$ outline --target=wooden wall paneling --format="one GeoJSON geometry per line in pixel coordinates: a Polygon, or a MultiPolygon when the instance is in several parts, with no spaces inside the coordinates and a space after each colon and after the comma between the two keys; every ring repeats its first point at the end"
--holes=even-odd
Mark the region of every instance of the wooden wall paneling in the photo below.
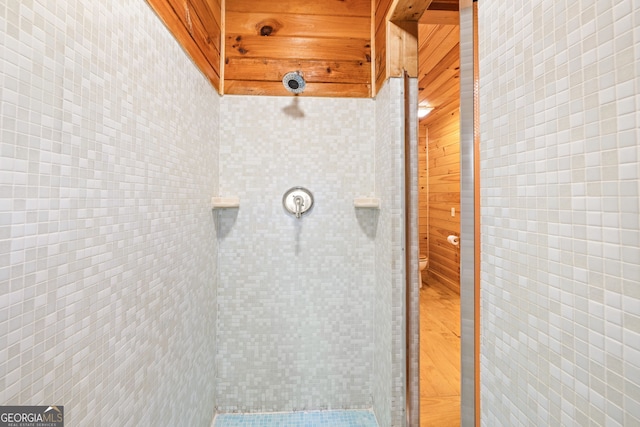
{"type": "Polygon", "coordinates": [[[458,174],[459,176],[460,170],[459,164],[451,163],[446,165],[435,167],[431,167],[430,169],[430,173],[434,175],[458,174]]]}
{"type": "Polygon", "coordinates": [[[438,221],[442,225],[450,226],[459,223],[457,219],[457,211],[456,213],[456,217],[452,217],[450,213],[450,207],[442,205],[443,206],[433,207],[432,210],[433,218],[438,221]]]}
{"type": "Polygon", "coordinates": [[[220,16],[215,17],[217,18],[220,24],[220,41],[221,45],[220,52],[220,61],[219,59],[220,67],[219,73],[220,75],[220,85],[219,92],[221,95],[225,93],[224,89],[225,87],[225,66],[224,62],[226,54],[226,51],[224,41],[224,37],[226,33],[226,23],[225,14],[226,0],[207,0],[210,1],[216,2],[220,4],[219,10],[220,16]]]}
{"type": "MultiPolygon", "coordinates": [[[[447,237],[452,234],[452,228],[456,227],[459,223],[438,218],[437,215],[430,215],[430,224],[431,242],[430,253],[433,255],[440,255],[448,259],[452,260],[457,258],[458,254],[457,248],[447,241],[447,237]]],[[[453,277],[448,278],[453,281],[456,276],[454,275],[453,277]]],[[[437,264],[432,267],[437,268],[437,264]]],[[[456,270],[459,268],[456,265],[456,270]]]]}
{"type": "Polygon", "coordinates": [[[428,160],[427,147],[427,126],[420,125],[418,131],[419,156],[418,161],[419,166],[418,183],[419,190],[418,195],[419,238],[419,250],[421,255],[429,256],[429,233],[428,224],[429,193],[428,180],[429,172],[427,169],[428,160]]]}
{"type": "Polygon", "coordinates": [[[459,191],[459,187],[460,173],[448,173],[441,175],[435,176],[431,176],[429,182],[430,188],[435,192],[452,192],[459,191]]]}
{"type": "Polygon", "coordinates": [[[431,149],[437,146],[455,144],[455,136],[459,133],[459,127],[457,122],[450,120],[452,116],[448,117],[449,120],[444,120],[433,122],[429,125],[430,134],[436,135],[429,140],[433,142],[435,141],[440,143],[437,145],[431,145],[431,149]],[[445,142],[438,142],[444,139],[448,140],[445,142]],[[456,135],[450,135],[455,133],[456,135]]]}
{"type": "MultiPolygon", "coordinates": [[[[435,142],[434,145],[440,145],[436,147],[430,147],[428,152],[429,158],[429,168],[440,166],[449,165],[454,165],[460,161],[457,157],[460,153],[460,149],[459,144],[453,143],[448,139],[441,140],[434,138],[435,142]]],[[[430,172],[430,178],[433,176],[430,172]]]]}
{"type": "MultiPolygon", "coordinates": [[[[425,226],[421,227],[421,244],[427,243],[430,260],[427,275],[437,275],[440,280],[446,282],[451,289],[459,290],[459,251],[446,240],[447,236],[459,232],[459,207],[460,203],[459,184],[454,181],[459,178],[459,162],[455,160],[455,156],[446,156],[452,158],[445,161],[439,159],[437,163],[449,163],[441,171],[436,167],[429,167],[429,185],[427,219],[422,214],[420,219],[428,224],[427,236],[423,238],[425,226]],[[431,173],[437,176],[444,175],[449,177],[436,178],[445,182],[444,186],[436,184],[432,185],[431,173]],[[451,218],[451,207],[456,208],[456,216],[451,218]]],[[[423,202],[421,209],[425,210],[423,202]]],[[[421,251],[426,251],[421,246],[421,251]]]]}
{"type": "MultiPolygon", "coordinates": [[[[201,33],[200,36],[204,47],[215,50],[216,56],[219,59],[221,41],[220,32],[221,24],[219,20],[211,10],[209,5],[206,0],[187,0],[190,10],[189,16],[193,19],[193,11],[197,20],[198,29],[201,33]],[[212,38],[211,32],[216,36],[212,38]]],[[[218,12],[218,17],[220,13],[218,12]]]]}
{"type": "MultiPolygon", "coordinates": [[[[430,169],[443,166],[454,166],[454,165],[459,162],[452,156],[444,157],[432,158],[433,155],[430,151],[428,164],[430,169]]],[[[431,174],[430,177],[431,179],[431,174]]]]}
{"type": "MultiPolygon", "coordinates": [[[[448,101],[443,96],[443,106],[440,111],[435,111],[426,118],[423,124],[429,137],[426,143],[428,145],[427,156],[429,190],[428,213],[429,268],[428,274],[436,274],[441,281],[447,282],[450,287],[459,291],[460,270],[459,265],[459,248],[446,241],[449,235],[460,235],[460,165],[459,100],[455,99],[457,91],[449,98],[455,98],[448,101]],[[455,208],[455,216],[451,217],[451,208],[455,208]]],[[[451,83],[444,83],[440,89],[445,91],[458,90],[458,79],[450,78],[451,83]]],[[[432,79],[432,83],[438,79],[432,79]]]]}
{"type": "Polygon", "coordinates": [[[375,77],[374,81],[375,93],[377,93],[381,88],[386,80],[387,74],[387,70],[386,68],[387,62],[386,58],[387,54],[387,40],[386,23],[382,30],[377,28],[375,35],[375,52],[374,67],[375,77]]]}
{"type": "Polygon", "coordinates": [[[374,0],[375,4],[375,8],[374,15],[375,17],[374,22],[376,33],[381,32],[386,33],[386,27],[387,15],[388,15],[392,5],[392,0],[374,0]]]}
{"type": "Polygon", "coordinates": [[[448,205],[446,208],[440,209],[432,209],[430,217],[430,225],[434,231],[433,242],[436,245],[442,245],[444,250],[448,252],[456,252],[455,247],[446,240],[447,237],[452,234],[452,228],[456,228],[460,222],[456,220],[459,212],[456,212],[456,217],[450,217],[450,209],[448,205]],[[442,231],[441,235],[438,234],[442,231]]]}
{"type": "MultiPolygon", "coordinates": [[[[203,2],[207,4],[209,10],[212,14],[217,27],[218,28],[222,29],[224,25],[222,15],[222,0],[203,0],[203,2]]],[[[223,34],[223,32],[220,33],[223,34]]]]}
{"type": "Polygon", "coordinates": [[[433,179],[459,173],[460,169],[458,162],[456,160],[456,156],[459,156],[460,152],[460,145],[450,140],[458,135],[452,135],[449,137],[445,137],[434,139],[434,145],[438,145],[438,147],[430,148],[429,153],[430,161],[429,166],[430,184],[434,183],[433,179]]]}
{"type": "Polygon", "coordinates": [[[430,253],[430,259],[428,273],[437,273],[441,280],[447,282],[451,288],[459,292],[459,276],[457,282],[455,279],[459,274],[459,264],[460,260],[458,251],[449,253],[447,253],[442,249],[432,244],[430,249],[434,251],[430,253]]]}
{"type": "Polygon", "coordinates": [[[216,20],[216,15],[209,7],[220,7],[218,1],[194,0],[148,0],[148,2],[196,65],[211,82],[216,89],[220,90],[220,46],[221,30],[216,20]]]}
{"type": "MultiPolygon", "coordinates": [[[[444,132],[440,135],[436,135],[433,139],[430,139],[429,154],[430,166],[441,166],[451,164],[455,165],[456,161],[456,156],[458,156],[460,152],[460,147],[456,140],[458,135],[459,134],[455,131],[450,131],[444,132]]],[[[434,174],[430,171],[430,175],[434,174]]],[[[459,168],[459,165],[454,167],[459,168]]]]}
{"type": "Polygon", "coordinates": [[[432,160],[440,162],[449,161],[452,157],[455,161],[455,155],[459,155],[460,149],[459,144],[457,143],[459,132],[455,127],[452,129],[455,124],[451,124],[440,128],[441,132],[435,134],[435,135],[430,141],[429,148],[431,155],[438,156],[432,160]]]}
{"type": "MultiPolygon", "coordinates": [[[[454,234],[452,228],[455,228],[459,226],[459,221],[450,221],[438,216],[437,211],[434,211],[435,214],[429,216],[430,225],[431,241],[430,253],[433,255],[440,255],[451,260],[458,258],[458,252],[457,248],[447,241],[447,237],[452,234],[454,234]]],[[[450,280],[455,281],[456,275],[449,277],[450,280]]],[[[439,215],[444,215],[449,212],[444,212],[439,215]]],[[[437,268],[437,264],[432,267],[437,268]]],[[[459,266],[456,266],[456,272],[459,266]]]]}
{"type": "Polygon", "coordinates": [[[442,203],[447,206],[452,205],[456,205],[460,203],[460,198],[459,194],[451,193],[429,193],[429,202],[433,204],[442,203]]]}
{"type": "MultiPolygon", "coordinates": [[[[430,193],[451,193],[459,191],[459,184],[455,183],[447,182],[442,182],[443,177],[434,178],[436,177],[430,177],[430,193]]],[[[450,210],[450,208],[456,206],[447,206],[446,210],[450,210]]],[[[453,233],[453,229],[451,234],[456,234],[458,233],[453,233]]],[[[459,209],[456,209],[457,212],[459,209]]]]}
{"type": "MultiPolygon", "coordinates": [[[[452,260],[456,259],[458,255],[458,251],[456,247],[451,244],[447,241],[447,237],[452,234],[451,228],[456,226],[456,224],[450,221],[441,220],[430,214],[430,226],[431,240],[430,255],[435,256],[440,255],[447,259],[452,260]]],[[[438,265],[435,263],[433,267],[437,269],[438,265]]],[[[453,280],[454,276],[449,278],[449,280],[453,280]]],[[[457,271],[458,266],[454,267],[457,271]]],[[[447,265],[455,265],[451,264],[447,263],[447,265]]]]}
{"type": "Polygon", "coordinates": [[[185,10],[187,29],[211,64],[213,66],[219,63],[220,51],[220,36],[215,37],[210,34],[210,28],[215,22],[210,13],[203,12],[207,10],[201,0],[188,0],[186,4],[185,10]],[[198,4],[200,7],[194,7],[193,4],[198,4]],[[203,14],[201,16],[198,10],[201,10],[203,14]]]}
{"type": "MultiPolygon", "coordinates": [[[[191,0],[166,0],[164,1],[173,13],[174,15],[185,28],[193,39],[203,52],[206,52],[209,43],[211,43],[211,40],[207,41],[202,38],[206,31],[202,28],[196,28],[200,31],[194,35],[194,25],[198,25],[198,27],[202,27],[202,21],[198,16],[197,10],[193,8],[191,0]]],[[[201,10],[206,8],[201,2],[199,9],[201,10]]],[[[207,21],[206,16],[203,20],[207,21]]],[[[156,0],[155,3],[160,3],[156,0]]]]}
{"type": "Polygon", "coordinates": [[[373,66],[374,71],[372,76],[373,84],[373,94],[378,92],[386,80],[387,74],[386,66],[387,62],[386,58],[387,54],[387,31],[386,26],[387,20],[386,18],[391,7],[392,0],[373,0],[372,3],[374,7],[373,14],[373,36],[375,47],[375,54],[373,66]]]}

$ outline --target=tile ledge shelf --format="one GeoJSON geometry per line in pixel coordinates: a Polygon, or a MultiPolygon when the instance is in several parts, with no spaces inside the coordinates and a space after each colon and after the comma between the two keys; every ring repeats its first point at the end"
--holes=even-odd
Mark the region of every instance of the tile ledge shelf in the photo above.
{"type": "Polygon", "coordinates": [[[211,202],[212,209],[219,209],[238,208],[240,203],[239,197],[212,197],[211,202]]]}
{"type": "Polygon", "coordinates": [[[354,207],[357,208],[380,209],[380,198],[364,197],[354,198],[354,207]]]}

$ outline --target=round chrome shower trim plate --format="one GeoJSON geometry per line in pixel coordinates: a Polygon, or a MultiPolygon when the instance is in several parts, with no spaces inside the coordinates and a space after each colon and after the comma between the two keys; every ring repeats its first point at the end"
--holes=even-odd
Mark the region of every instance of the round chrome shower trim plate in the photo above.
{"type": "Polygon", "coordinates": [[[313,194],[307,189],[302,187],[294,187],[285,192],[282,200],[283,206],[287,212],[299,218],[304,214],[310,210],[314,202],[313,194]]]}

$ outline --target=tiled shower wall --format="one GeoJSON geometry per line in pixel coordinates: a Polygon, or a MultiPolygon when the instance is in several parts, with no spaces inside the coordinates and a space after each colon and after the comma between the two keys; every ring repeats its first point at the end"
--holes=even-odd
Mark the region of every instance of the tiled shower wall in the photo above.
{"type": "Polygon", "coordinates": [[[399,196],[398,192],[393,193],[393,170],[399,166],[398,162],[393,162],[394,152],[398,145],[390,142],[399,138],[402,130],[399,112],[394,114],[393,106],[401,107],[400,87],[397,83],[392,87],[392,80],[384,85],[376,96],[376,144],[375,148],[376,182],[375,180],[377,194],[381,199],[382,208],[379,214],[379,225],[376,236],[375,255],[375,290],[373,302],[374,328],[374,345],[377,350],[373,356],[373,369],[376,374],[373,384],[373,408],[380,426],[391,426],[391,421],[393,380],[392,363],[392,342],[393,338],[392,309],[393,282],[392,273],[392,236],[391,207],[399,204],[399,200],[393,200],[394,193],[399,196]]]}
{"type": "Polygon", "coordinates": [[[547,0],[479,3],[482,191],[482,342],[481,346],[482,424],[488,426],[509,425],[587,425],[627,426],[640,424],[640,165],[640,3],[632,0],[575,2],[547,0]]]}
{"type": "Polygon", "coordinates": [[[375,282],[374,247],[378,224],[377,210],[355,210],[353,198],[374,195],[374,100],[364,99],[224,96],[221,101],[220,130],[220,195],[240,197],[240,208],[217,212],[220,276],[218,292],[217,403],[220,411],[276,411],[333,408],[370,408],[373,367],[373,311],[375,282]],[[313,209],[299,220],[284,211],[282,195],[293,186],[307,187],[316,198],[313,209]]]}
{"type": "MultiPolygon", "coordinates": [[[[376,96],[375,188],[382,204],[379,216],[375,247],[374,344],[373,373],[373,408],[380,426],[403,426],[406,418],[406,363],[410,363],[417,369],[417,350],[413,359],[405,361],[406,336],[405,321],[406,300],[405,293],[405,254],[413,252],[412,267],[415,273],[411,278],[415,284],[411,298],[418,301],[418,264],[418,253],[417,240],[408,243],[404,241],[404,169],[404,99],[405,95],[404,80],[399,78],[390,78],[376,96]]],[[[417,176],[414,175],[410,192],[416,207],[412,211],[411,220],[413,229],[417,230],[417,176]]],[[[417,174],[417,125],[411,132],[413,150],[409,153],[414,170],[407,173],[417,174]]],[[[417,416],[418,380],[416,375],[409,384],[414,399],[410,402],[413,417],[417,416]]],[[[417,106],[417,81],[411,78],[410,83],[412,105],[417,106]]],[[[418,313],[414,311],[410,316],[414,322],[418,322],[418,313]]],[[[413,345],[418,345],[418,335],[413,335],[413,345]]],[[[412,122],[417,124],[417,118],[413,117],[412,122]]]]}
{"type": "Polygon", "coordinates": [[[143,0],[107,2],[71,1],[10,1],[0,3],[0,387],[0,405],[64,405],[67,425],[79,425],[209,425],[213,415],[215,323],[216,234],[209,201],[217,186],[217,150],[219,97],[189,60],[143,0]]]}

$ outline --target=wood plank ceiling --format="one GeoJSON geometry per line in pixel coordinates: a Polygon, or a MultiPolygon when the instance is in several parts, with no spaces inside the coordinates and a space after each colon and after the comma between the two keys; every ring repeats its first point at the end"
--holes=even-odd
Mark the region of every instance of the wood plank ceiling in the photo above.
{"type": "Polygon", "coordinates": [[[255,94],[259,95],[288,94],[281,82],[284,75],[292,71],[300,71],[307,83],[305,95],[324,96],[370,97],[371,65],[371,0],[317,1],[273,0],[234,0],[226,2],[224,92],[230,94],[255,94]]]}
{"type": "Polygon", "coordinates": [[[419,64],[418,68],[419,76],[419,91],[418,102],[420,106],[432,107],[433,111],[426,117],[422,119],[421,123],[435,122],[440,118],[450,114],[459,108],[459,79],[460,75],[459,34],[458,0],[441,0],[432,2],[428,10],[424,12],[419,21],[419,43],[418,52],[419,64]]]}
{"type": "MultiPolygon", "coordinates": [[[[194,61],[217,89],[224,94],[289,95],[280,80],[290,71],[300,71],[308,84],[302,96],[370,97],[375,95],[372,80],[372,31],[375,35],[376,44],[386,32],[381,24],[392,0],[334,0],[312,1],[289,0],[163,0],[147,0],[194,61]],[[375,17],[376,28],[372,28],[372,16],[375,17]]],[[[457,19],[457,0],[422,1],[415,4],[430,4],[419,25],[429,27],[428,31],[419,31],[426,36],[419,41],[420,65],[426,70],[420,77],[421,103],[440,104],[454,94],[451,89],[435,98],[434,91],[448,80],[457,79],[456,66],[449,52],[458,41],[449,25],[436,23],[457,19]]],[[[378,57],[386,47],[380,42],[378,57]]]]}

